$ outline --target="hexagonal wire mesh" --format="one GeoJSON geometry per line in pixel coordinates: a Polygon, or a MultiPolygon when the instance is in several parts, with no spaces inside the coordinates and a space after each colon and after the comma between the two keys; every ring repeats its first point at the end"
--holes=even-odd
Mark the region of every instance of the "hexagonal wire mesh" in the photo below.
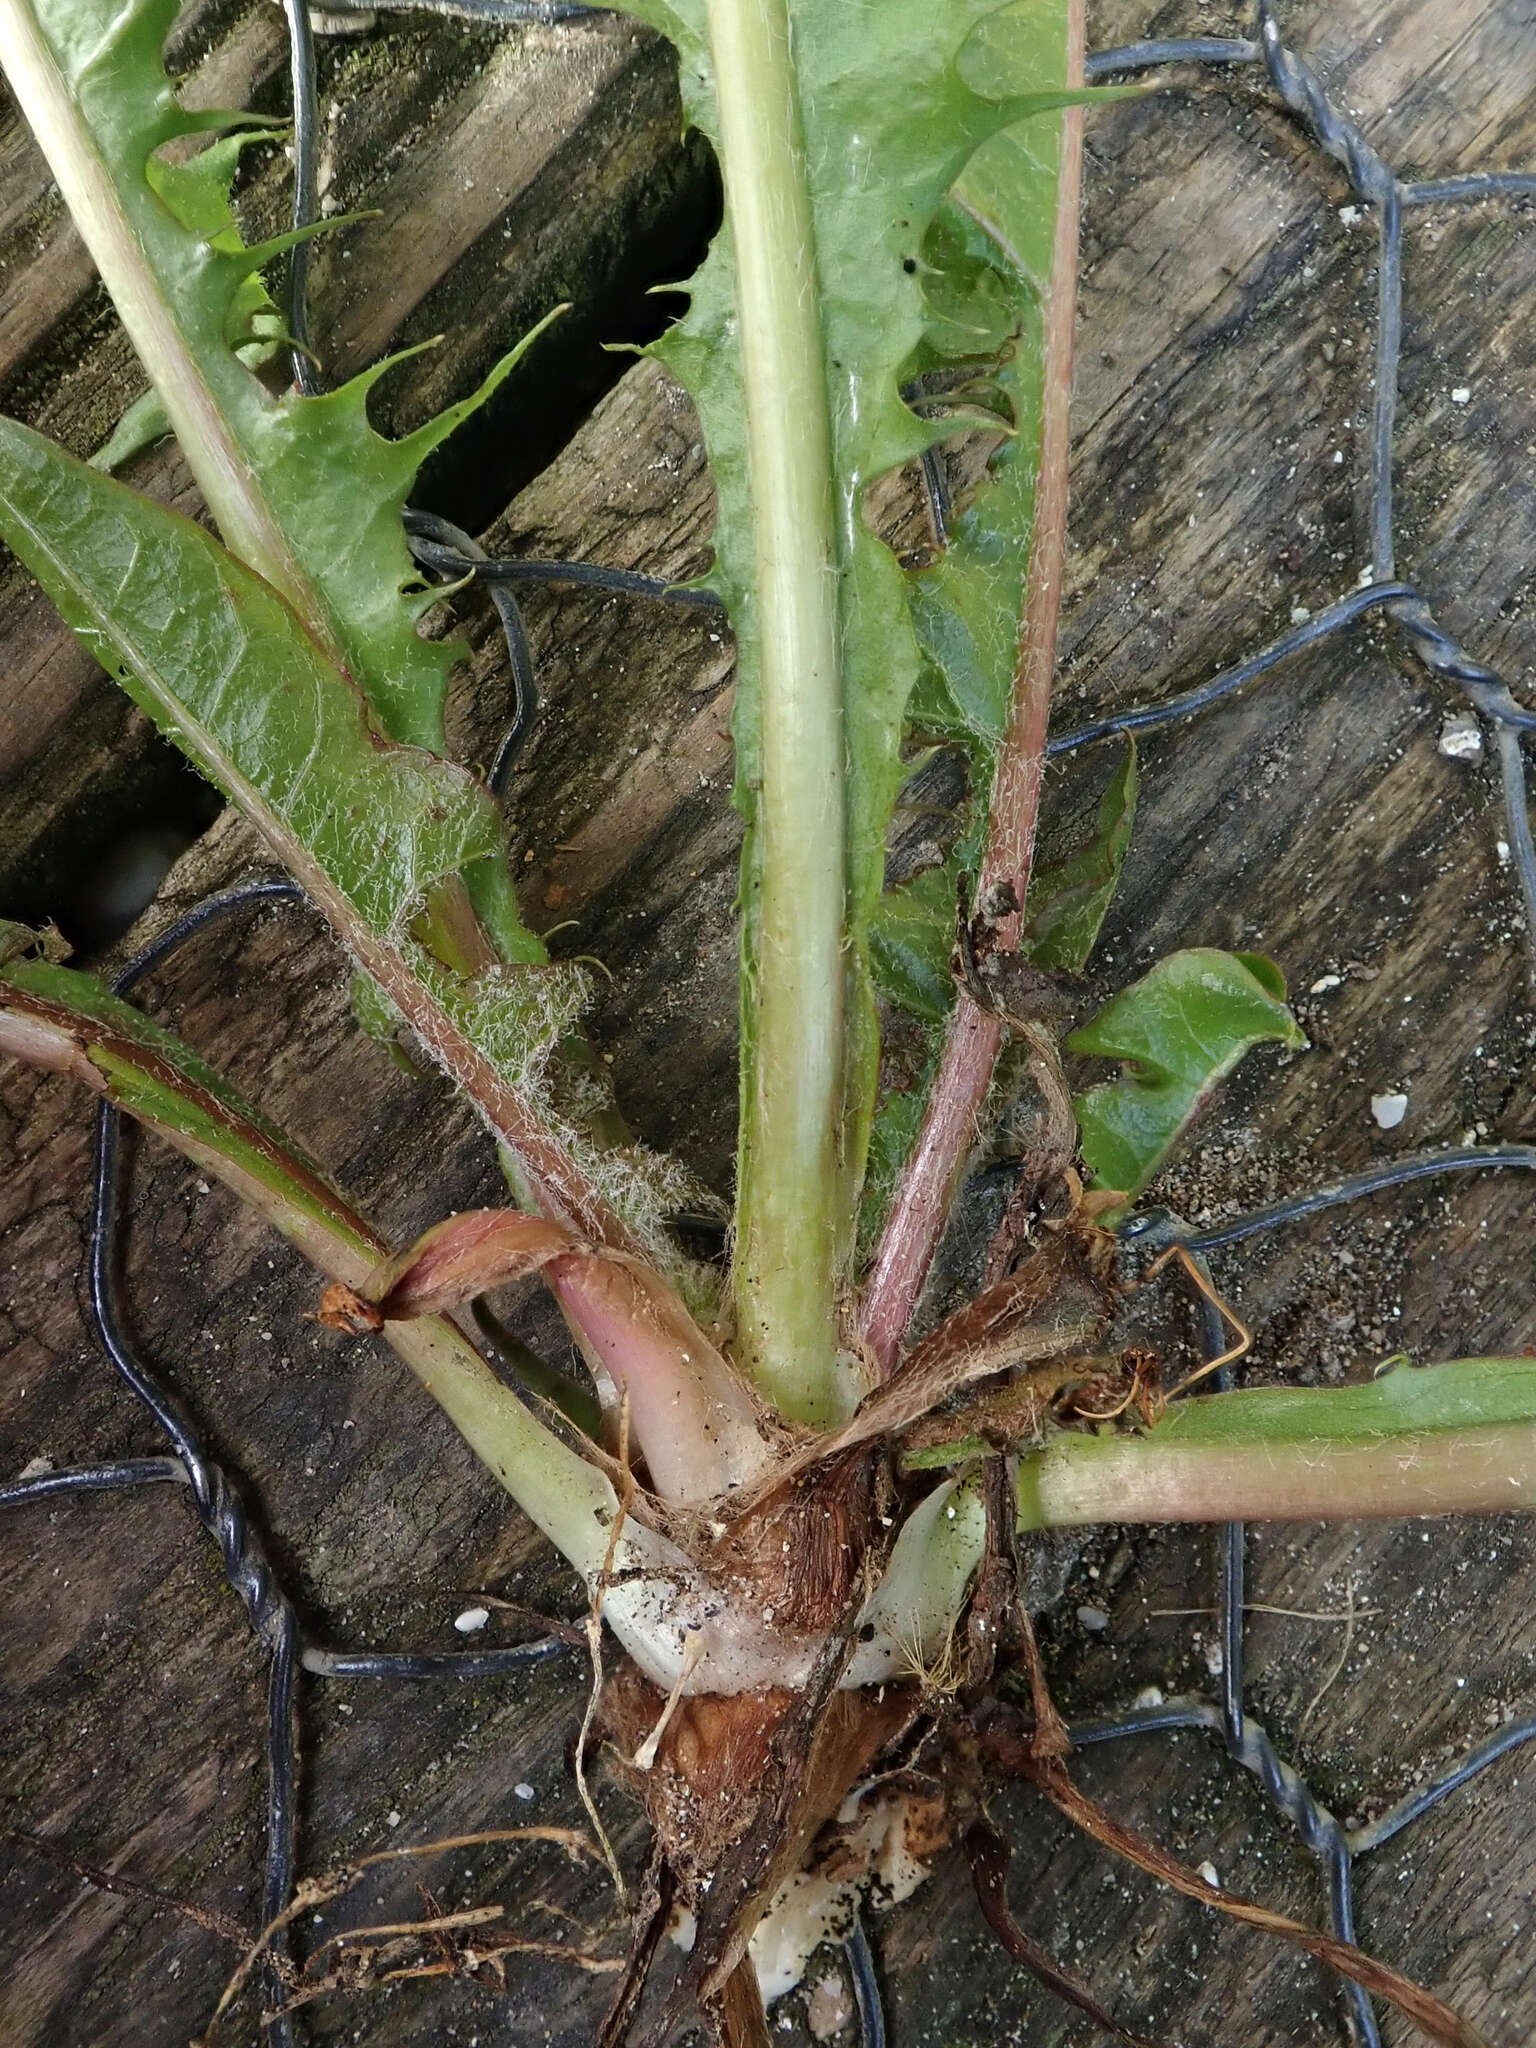
{"type": "MultiPolygon", "coordinates": [[[[1379,237],[1368,505],[1369,566],[1357,586],[1262,649],[1198,687],[1157,703],[1112,714],[1050,740],[1048,754],[1059,757],[1112,734],[1143,731],[1190,718],[1371,613],[1382,613],[1413,660],[1460,691],[1495,734],[1510,852],[1536,952],[1536,862],[1526,793],[1522,738],[1536,722],[1497,673],[1459,645],[1436,620],[1427,595],[1396,576],[1392,455],[1402,328],[1402,235],[1405,210],[1536,196],[1536,174],[1496,172],[1408,182],[1399,179],[1281,35],[1270,0],[1257,0],[1255,37],[1199,37],[1131,44],[1089,58],[1087,76],[1096,81],[1178,65],[1262,67],[1271,89],[1320,149],[1342,165],[1360,202],[1374,211],[1379,237]]],[[[72,1492],[185,1485],[268,1660],[265,1923],[288,1922],[294,1892],[298,1671],[326,1679],[490,1678],[567,1651],[567,1635],[497,1649],[385,1654],[338,1651],[307,1641],[237,1487],[212,1453],[204,1430],[132,1341],[118,1286],[122,1201],[118,1112],[98,1109],[88,1255],[90,1320],[107,1358],[168,1439],[169,1455],[53,1470],[0,1486],[0,1507],[17,1507],[72,1492]]],[[[1183,1696],[1071,1726],[1074,1743],[1087,1746],[1193,1728],[1211,1734],[1295,1827],[1323,1870],[1333,1930],[1354,1940],[1353,1867],[1510,1751],[1536,1738],[1536,1715],[1508,1722],[1367,1825],[1346,1829],[1286,1761],[1244,1704],[1244,1529],[1235,1523],[1217,1532],[1220,1697],[1183,1696]]],[[[445,578],[473,577],[486,586],[502,619],[513,683],[513,718],[488,777],[500,792],[537,708],[536,676],[514,589],[519,582],[583,584],[604,591],[718,610],[710,593],[588,563],[490,560],[462,530],[426,514],[407,514],[408,535],[421,566],[445,578]]],[[[1198,1231],[1165,1211],[1138,1214],[1123,1227],[1125,1243],[1139,1255],[1181,1244],[1202,1269],[1205,1252],[1413,1180],[1472,1170],[1536,1168],[1536,1146],[1480,1145],[1416,1154],[1198,1231]]],[[[292,45],[296,226],[316,219],[316,89],[310,24],[304,0],[284,0],[292,45]]],[[[295,883],[273,878],[207,898],[119,972],[112,987],[123,994],[203,929],[249,908],[302,901],[295,883]]],[[[493,23],[579,20],[594,11],[562,0],[427,0],[435,11],[493,23]]],[[[856,1923],[845,1945],[865,2048],[884,2048],[884,2023],[869,1941],[856,1923]]],[[[306,244],[296,249],[288,283],[295,383],[306,392],[320,388],[305,343],[306,244]]],[[[1352,2039],[1373,2048],[1382,2040],[1369,1997],[1357,1985],[1344,1983],[1344,2019],[1352,2039]]],[[[922,473],[933,530],[942,537],[949,505],[941,463],[926,459],[922,473]]],[[[279,1931],[264,1966],[274,2007],[283,2005],[279,1931]]],[[[276,2048],[293,2048],[293,2014],[277,2009],[268,2022],[276,2048]]],[[[1205,1339],[1213,1358],[1225,1344],[1220,1315],[1205,1303],[1205,1339]]]]}

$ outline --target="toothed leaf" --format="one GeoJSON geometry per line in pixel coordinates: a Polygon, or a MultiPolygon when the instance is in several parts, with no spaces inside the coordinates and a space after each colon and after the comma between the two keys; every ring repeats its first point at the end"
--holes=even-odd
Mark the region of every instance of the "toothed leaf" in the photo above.
{"type": "Polygon", "coordinates": [[[415,935],[433,887],[504,860],[501,822],[489,793],[468,773],[424,750],[394,744],[380,730],[363,698],[277,594],[193,522],[86,466],[20,424],[0,419],[0,529],[89,648],[165,732],[247,813],[272,849],[337,925],[345,942],[431,1042],[457,1029],[512,1089],[530,1088],[578,1011],[584,984],[579,969],[543,966],[537,941],[527,940],[522,963],[459,975],[431,955],[415,935]]]}
{"type": "Polygon", "coordinates": [[[465,772],[428,753],[384,741],[357,692],[274,592],[193,522],[69,457],[46,439],[12,421],[0,420],[0,528],[77,633],[155,721],[170,732],[213,780],[293,850],[295,866],[309,881],[341,890],[368,931],[391,943],[399,941],[433,882],[495,852],[499,827],[490,795],[465,772]]]}
{"type": "Polygon", "coordinates": [[[157,392],[152,389],[142,394],[126,408],[107,440],[90,458],[91,466],[112,474],[122,468],[138,454],[169,436],[171,427],[164,405],[157,392]]]}
{"type": "Polygon", "coordinates": [[[1150,1180],[1218,1083],[1252,1047],[1270,1040],[1296,1050],[1307,1042],[1285,1002],[1280,971],[1263,956],[1230,954],[1213,949],[1190,949],[1167,956],[1139,981],[1114,998],[1096,1019],[1066,1039],[1067,1051],[1124,1062],[1120,1077],[1093,1087],[1075,1100],[1084,1158],[1099,1186],[1122,1193],[1127,1209],[1150,1180]]]}
{"type": "MultiPolygon", "coordinates": [[[[377,787],[323,786],[332,770],[368,776],[364,760],[332,761],[291,790],[279,772],[313,708],[272,661],[261,679],[244,649],[245,725],[214,734],[175,644],[182,625],[173,607],[137,619],[132,651],[108,647],[107,664],[165,684],[156,716],[217,782],[248,804],[275,848],[299,827],[298,869],[354,954],[521,1159],[525,1187],[606,1241],[669,1250],[660,1212],[679,1173],[634,1149],[598,1160],[585,1134],[604,1107],[586,1087],[579,1130],[560,1113],[517,1095],[573,1018],[579,975],[553,972],[515,905],[505,833],[492,803],[442,762],[444,692],[457,649],[420,638],[417,624],[434,597],[419,581],[402,537],[401,506],[422,460],[511,368],[513,352],[476,395],[399,443],[379,437],[367,422],[367,392],[386,364],[317,399],[270,392],[241,359],[279,339],[259,268],[294,237],[242,249],[229,208],[227,182],[253,130],[249,116],[184,111],[164,71],[160,51],[176,11],[174,0],[49,0],[45,25],[26,0],[15,0],[4,25],[7,82],[34,129],[230,551],[283,601],[308,644],[301,666],[323,665],[386,760],[372,764],[411,785],[396,802],[377,787]],[[420,833],[445,852],[427,901],[404,918],[391,890],[413,878],[386,862],[373,882],[349,866],[349,828],[363,853],[370,834],[398,850],[420,833]],[[415,798],[437,775],[450,799],[424,814],[415,798]],[[390,940],[352,923],[370,904],[390,940]],[[185,162],[186,144],[206,134],[224,138],[185,162]],[[308,822],[280,815],[287,800],[303,795],[308,822]],[[269,748],[236,768],[238,742],[269,748]],[[408,771],[387,743],[418,750],[408,771]],[[454,841],[454,828],[472,814],[474,830],[454,841]]],[[[48,530],[56,511],[75,518],[74,483],[42,515],[32,539],[70,588],[64,529],[48,530]]],[[[101,581],[76,592],[75,622],[99,640],[116,596],[101,581]]],[[[128,532],[134,521],[117,503],[111,515],[128,532]]]]}
{"type": "Polygon", "coordinates": [[[271,134],[251,115],[183,110],[164,68],[163,50],[179,0],[52,0],[35,25],[45,54],[29,72],[24,100],[64,189],[228,545],[278,590],[366,693],[384,730],[394,739],[442,751],[444,695],[456,650],[420,639],[415,626],[426,603],[403,538],[399,514],[420,463],[511,368],[516,351],[501,363],[478,394],[397,443],[380,437],[367,422],[367,394],[386,366],[377,366],[321,398],[270,392],[235,351],[272,344],[272,309],[260,268],[295,239],[285,234],[256,250],[242,247],[227,194],[241,151],[271,134]],[[188,143],[209,134],[218,138],[190,160],[179,160],[188,143]]]}

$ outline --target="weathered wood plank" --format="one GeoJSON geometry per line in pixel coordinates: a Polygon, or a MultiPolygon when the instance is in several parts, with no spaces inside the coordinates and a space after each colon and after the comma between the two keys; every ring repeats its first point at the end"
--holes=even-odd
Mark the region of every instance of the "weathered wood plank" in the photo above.
{"type": "MultiPolygon", "coordinates": [[[[1531,1013],[1492,775],[1435,751],[1448,696],[1366,631],[1307,658],[1196,726],[1148,741],[1139,836],[1095,972],[1108,988],[1175,943],[1263,944],[1292,975],[1313,1048],[1285,1065],[1258,1055],[1164,1189],[1189,1214],[1257,1200],[1394,1148],[1531,1132],[1531,1013]],[[1410,1115],[1392,1137],[1371,1123],[1368,1096],[1405,1085],[1410,1115]]],[[[1374,256],[1339,179],[1260,98],[1205,89],[1096,116],[1088,192],[1073,541],[1061,721],[1194,682],[1352,584],[1374,256]]],[[[736,835],[725,801],[727,664],[705,620],[626,602],[541,592],[527,603],[546,706],[510,799],[533,904],[569,950],[598,953],[616,977],[593,1022],[635,1124],[725,1184],[731,1118],[732,993],[726,922],[736,835]]],[[[390,1364],[303,1325],[313,1286],[262,1235],[157,1158],[142,1189],[132,1271],[142,1316],[262,1500],[317,1626],[339,1640],[445,1642],[461,1591],[489,1584],[560,1592],[495,1494],[390,1364]]],[[[238,1620],[178,1502],[76,1504],[6,1530],[14,1654],[1,1780],[21,1821],[226,1910],[249,1910],[258,1676],[238,1620]]],[[[1438,1528],[1284,1530],[1255,1537],[1252,1599],[1309,1614],[1365,1606],[1337,1679],[1341,1626],[1270,1613],[1253,1617],[1250,1699],[1343,1814],[1368,1810],[1530,1696],[1528,1522],[1438,1528]]],[[[1413,222],[1399,467],[1403,558],[1456,630],[1518,680],[1533,664],[1528,575],[1536,520],[1519,411],[1536,289],[1536,238],[1519,208],[1413,222]]],[[[353,1034],[325,942],[274,919],[163,977],[165,1012],[299,1128],[400,1232],[496,1187],[472,1123],[353,1034]]],[[[1426,1358],[1534,1341],[1521,1190],[1491,1181],[1405,1195],[1220,1261],[1219,1275],[1259,1334],[1255,1370],[1327,1378],[1406,1343],[1426,1358]]],[[[574,1818],[561,1752],[584,1681],[572,1666],[503,1688],[321,1701],[305,1836],[312,1856],[523,1816],[574,1818]]],[[[1319,1973],[1157,1894],[1012,1797],[1020,1918],[1138,2024],[1190,2041],[1330,2042],[1334,1994],[1319,1973]]],[[[75,1298],[84,1167],[83,1108],[52,1084],[0,1079],[8,1460],[152,1447],[84,1339],[75,1298]]],[[[1288,8],[1285,22],[1394,160],[1427,172],[1536,162],[1529,29],[1507,3],[1288,8]]],[[[1362,1873],[1362,1933],[1513,2044],[1536,2026],[1529,1943],[1536,1861],[1512,1761],[1362,1873]]],[[[205,2016],[221,1967],[208,1938],[16,1861],[0,1884],[15,1956],[0,2023],[23,2043],[180,2039],[205,2016]]],[[[642,366],[610,398],[564,462],[521,497],[491,542],[686,575],[701,565],[708,504],[689,418],[654,370],[642,366]]],[[[1105,1534],[1048,1630],[1058,1685],[1073,1708],[1209,1684],[1210,1621],[1155,1611],[1210,1605],[1202,1540],[1105,1534]]],[[[1189,1738],[1086,1758],[1083,1781],[1119,1811],[1273,1903],[1317,1913],[1321,1895],[1301,1852],[1206,1747],[1189,1738]]],[[[1063,2018],[989,1946],[956,1871],[880,1928],[898,2042],[1061,2041],[1063,2018]]],[[[588,2039],[602,1984],[527,1970],[510,1991],[431,1985],[318,2009],[315,2034],[395,2045],[458,2036],[588,2039]]],[[[507,1858],[466,1865],[438,1889],[444,1904],[537,1892],[601,1917],[601,1891],[507,1858]]],[[[458,715],[466,756],[486,759],[506,686],[484,614],[467,605],[478,652],[458,715]]],[[[1108,765],[1105,749],[1052,777],[1048,837],[1080,831],[1108,765]]],[[[1208,7],[1100,8],[1094,41],[1217,27],[1208,7]]],[[[223,827],[176,881],[187,892],[239,867],[240,834],[223,827]]],[[[368,1892],[357,1913],[413,1907],[405,1880],[368,1892]]]]}

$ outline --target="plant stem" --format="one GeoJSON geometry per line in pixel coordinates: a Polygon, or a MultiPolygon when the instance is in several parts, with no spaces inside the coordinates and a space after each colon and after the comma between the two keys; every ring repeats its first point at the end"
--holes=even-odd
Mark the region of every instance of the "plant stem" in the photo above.
{"type": "Polygon", "coordinates": [[[884,1378],[891,1374],[919,1299],[967,1157],[981,1136],[981,1115],[1003,1039],[1003,1024],[993,1015],[980,1009],[963,990],[957,996],[938,1069],[914,1147],[894,1196],[874,1259],[861,1306],[860,1334],[884,1378]]]}
{"type": "Polygon", "coordinates": [[[761,644],[761,775],[748,891],[756,895],[757,943],[743,970],[756,1012],[755,1044],[745,1075],[736,1290],[739,1352],[744,1365],[781,1411],[803,1423],[835,1418],[838,1148],[844,1052],[845,800],[831,440],[813,234],[785,0],[708,0],[707,15],[718,99],[720,148],[733,237],[755,528],[754,599],[761,644]]]}
{"type": "Polygon", "coordinates": [[[1536,1423],[1521,1422],[1332,1443],[1317,1439],[1285,1445],[1160,1443],[1157,1438],[1069,1436],[1021,1464],[1019,1478],[1020,1527],[1027,1529],[1130,1522],[1359,1519],[1511,1511],[1536,1507],[1536,1423]]]}
{"type": "MultiPolygon", "coordinates": [[[[1063,110],[1057,209],[1045,330],[1039,478],[1010,719],[997,762],[977,898],[1002,881],[1010,882],[1021,906],[1027,898],[1039,811],[1061,596],[1068,488],[1072,344],[1075,313],[1083,109],[1063,110]]],[[[893,1369],[944,1229],[966,1159],[976,1142],[1003,1037],[1003,1025],[960,990],[916,1142],[892,1202],[865,1288],[860,1315],[860,1335],[884,1376],[893,1369]]],[[[1072,0],[1068,21],[1067,84],[1081,85],[1084,35],[1082,0],[1072,0]]],[[[1020,921],[1016,916],[1002,925],[1002,944],[1016,946],[1020,921]]]]}
{"type": "Polygon", "coordinates": [[[610,1483],[592,1464],[544,1428],[447,1317],[432,1317],[409,1323],[386,1325],[381,1335],[435,1400],[472,1449],[551,1542],[589,1581],[602,1567],[616,1501],[610,1483]]]}
{"type": "MultiPolygon", "coordinates": [[[[114,1101],[261,1214],[328,1278],[359,1291],[389,1250],[377,1233],[312,1166],[234,1100],[182,1072],[172,1054],[121,1028],[23,988],[0,986],[0,1052],[69,1076],[114,1101]]],[[[512,1389],[500,1381],[454,1324],[437,1316],[386,1325],[381,1333],[455,1424],[470,1446],[568,1560],[588,1577],[601,1568],[616,1498],[603,1473],[537,1421],[512,1389]]]]}

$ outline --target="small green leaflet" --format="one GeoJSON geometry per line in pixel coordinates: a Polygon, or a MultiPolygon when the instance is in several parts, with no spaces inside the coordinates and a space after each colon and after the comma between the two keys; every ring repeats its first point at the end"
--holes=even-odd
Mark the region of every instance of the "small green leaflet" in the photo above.
{"type": "Polygon", "coordinates": [[[1130,842],[1138,794],[1138,765],[1134,740],[1128,735],[1126,753],[1102,800],[1093,835],[1085,846],[1061,859],[1039,866],[1031,879],[1020,948],[1033,965],[1047,972],[1078,974],[1085,968],[1117,887],[1130,842]]]}
{"type": "Polygon", "coordinates": [[[126,465],[137,455],[166,437],[172,431],[164,406],[157,392],[150,388],[125,409],[108,439],[90,458],[91,466],[113,474],[126,465]]]}
{"type": "MultiPolygon", "coordinates": [[[[1053,974],[1080,974],[1086,966],[1117,887],[1130,842],[1138,793],[1137,756],[1132,740],[1100,804],[1093,833],[1085,844],[1055,861],[1039,864],[1030,881],[1019,950],[1033,965],[1053,974]]],[[[929,1022],[942,1022],[953,1003],[954,985],[950,962],[955,944],[960,861],[952,859],[885,893],[878,906],[870,930],[877,989],[882,996],[929,1022]]]]}
{"type": "MultiPolygon", "coordinates": [[[[147,174],[153,188],[183,226],[211,241],[221,235],[227,236],[226,247],[239,248],[240,240],[229,191],[241,154],[251,143],[272,139],[267,131],[252,127],[217,139],[184,164],[173,165],[158,157],[147,174]]],[[[281,345],[281,322],[259,271],[245,278],[231,307],[230,331],[237,356],[252,370],[265,365],[281,345]]],[[[92,466],[114,473],[145,448],[172,433],[162,396],[152,386],[127,408],[107,442],[90,458],[92,466]]]]}
{"type": "Polygon", "coordinates": [[[1099,1187],[1123,1193],[1125,1209],[1131,1206],[1218,1083],[1252,1047],[1269,1040],[1297,1050],[1307,1042],[1285,1002],[1285,984],[1276,966],[1262,956],[1199,948],[1170,954],[1065,1041],[1068,1052],[1124,1062],[1121,1077],[1099,1084],[1075,1099],[1083,1155],[1099,1187]]]}

